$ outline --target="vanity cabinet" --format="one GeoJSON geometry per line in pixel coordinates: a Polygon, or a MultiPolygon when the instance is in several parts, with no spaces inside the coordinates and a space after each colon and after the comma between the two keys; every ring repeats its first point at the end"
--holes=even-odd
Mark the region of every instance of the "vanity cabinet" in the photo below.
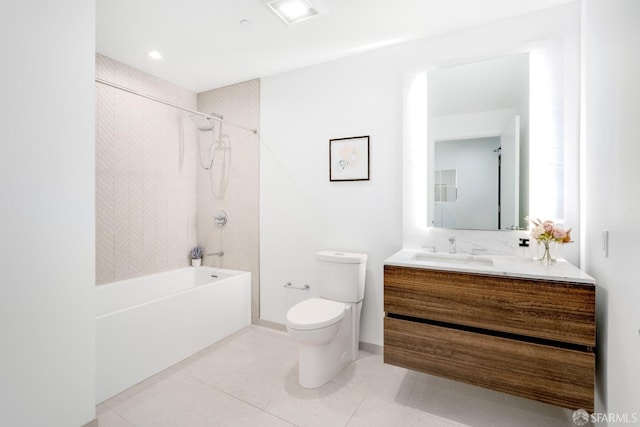
{"type": "Polygon", "coordinates": [[[384,266],[384,362],[390,364],[529,398],[572,409],[582,408],[594,412],[595,346],[595,285],[591,283],[545,280],[389,265],[384,266]]]}

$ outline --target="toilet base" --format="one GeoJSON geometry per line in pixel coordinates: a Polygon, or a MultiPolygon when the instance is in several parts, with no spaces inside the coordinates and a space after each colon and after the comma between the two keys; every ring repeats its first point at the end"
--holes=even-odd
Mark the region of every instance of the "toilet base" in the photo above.
{"type": "Polygon", "coordinates": [[[296,332],[288,328],[289,332],[299,345],[299,383],[302,387],[310,389],[321,387],[330,381],[343,369],[357,358],[359,339],[359,324],[362,302],[357,303],[346,303],[345,315],[339,323],[337,333],[328,335],[329,329],[322,329],[326,334],[318,334],[319,330],[313,331],[300,331],[296,332]],[[318,339],[322,336],[327,339],[318,339]]]}
{"type": "Polygon", "coordinates": [[[301,344],[299,348],[299,384],[305,388],[312,389],[320,387],[326,384],[334,378],[339,372],[356,359],[356,354],[352,354],[351,345],[349,338],[343,331],[339,331],[337,335],[330,343],[322,345],[307,345],[301,344]]]}

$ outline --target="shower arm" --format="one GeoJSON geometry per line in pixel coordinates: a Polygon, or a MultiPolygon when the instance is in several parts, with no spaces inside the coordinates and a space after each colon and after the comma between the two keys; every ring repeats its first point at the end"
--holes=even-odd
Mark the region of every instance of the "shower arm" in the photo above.
{"type": "Polygon", "coordinates": [[[213,115],[210,115],[175,104],[169,102],[159,98],[139,92],[129,88],[96,77],[95,82],[108,86],[157,102],[185,111],[210,119],[215,120],[221,123],[236,127],[256,134],[259,132],[255,129],[251,129],[220,118],[213,115]]]}

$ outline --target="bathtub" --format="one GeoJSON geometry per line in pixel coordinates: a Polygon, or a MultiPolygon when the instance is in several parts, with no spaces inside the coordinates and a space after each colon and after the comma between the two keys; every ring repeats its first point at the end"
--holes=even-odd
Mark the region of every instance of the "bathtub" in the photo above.
{"type": "Polygon", "coordinates": [[[206,267],[188,267],[157,274],[96,286],[96,401],[101,402],[116,394],[161,371],[250,324],[251,320],[251,273],[247,272],[206,267]]]}

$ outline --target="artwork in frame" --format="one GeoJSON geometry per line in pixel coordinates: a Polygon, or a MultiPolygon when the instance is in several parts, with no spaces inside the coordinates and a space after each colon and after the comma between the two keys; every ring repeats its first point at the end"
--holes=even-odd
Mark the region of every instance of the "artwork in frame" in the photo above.
{"type": "Polygon", "coordinates": [[[360,136],[356,137],[352,137],[332,139],[329,142],[330,181],[358,181],[369,180],[369,136],[360,136]]]}

